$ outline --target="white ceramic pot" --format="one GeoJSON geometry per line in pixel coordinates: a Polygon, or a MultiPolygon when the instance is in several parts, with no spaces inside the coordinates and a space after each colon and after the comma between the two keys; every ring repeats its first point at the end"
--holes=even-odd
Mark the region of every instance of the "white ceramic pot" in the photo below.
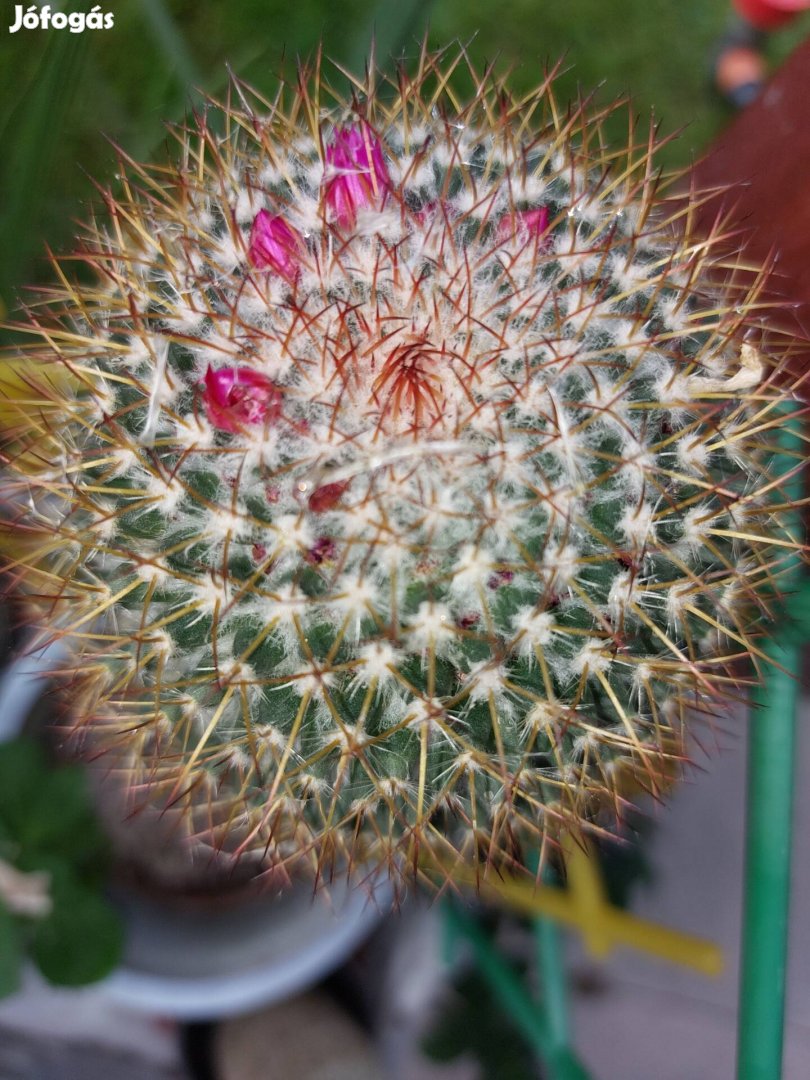
{"type": "MultiPolygon", "coordinates": [[[[314,898],[309,890],[294,889],[282,897],[257,898],[219,912],[178,911],[131,893],[115,897],[127,927],[124,962],[100,987],[116,1002],[136,1009],[184,1019],[207,1019],[248,1011],[295,994],[319,981],[342,964],[371,932],[391,905],[391,887],[381,883],[370,897],[364,889],[352,889],[344,883],[326,887],[314,898]]],[[[42,690],[46,676],[58,657],[52,649],[14,661],[0,679],[0,741],[16,736],[42,690]]]]}

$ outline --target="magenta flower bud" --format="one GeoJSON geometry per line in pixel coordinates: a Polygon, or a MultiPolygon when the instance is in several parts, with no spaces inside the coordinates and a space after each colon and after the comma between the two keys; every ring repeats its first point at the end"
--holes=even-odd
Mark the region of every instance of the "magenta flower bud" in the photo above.
{"type": "Polygon", "coordinates": [[[365,206],[380,205],[391,187],[390,177],[384,159],[381,143],[367,124],[337,129],[333,142],[326,147],[326,164],[325,193],[326,203],[340,226],[353,225],[358,209],[365,206]]]}
{"type": "Polygon", "coordinates": [[[300,274],[299,258],[304,245],[302,236],[280,215],[273,215],[263,208],[257,214],[251,229],[248,252],[248,259],[254,267],[261,270],[270,269],[293,283],[300,274]]]}
{"type": "Polygon", "coordinates": [[[247,426],[253,426],[278,419],[281,413],[282,394],[272,381],[260,373],[247,367],[213,369],[209,366],[206,372],[203,402],[209,420],[217,428],[233,433],[240,433],[247,426]]]}
{"type": "Polygon", "coordinates": [[[537,239],[549,230],[549,210],[544,206],[536,209],[516,211],[505,214],[499,221],[497,226],[496,239],[501,242],[517,237],[523,236],[530,240],[537,239]]]}

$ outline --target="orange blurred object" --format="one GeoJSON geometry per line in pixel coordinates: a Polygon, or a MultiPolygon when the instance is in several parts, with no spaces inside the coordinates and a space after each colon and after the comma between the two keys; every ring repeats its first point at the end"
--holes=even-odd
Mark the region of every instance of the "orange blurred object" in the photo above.
{"type": "Polygon", "coordinates": [[[718,58],[715,70],[715,79],[718,89],[724,94],[733,93],[738,87],[748,84],[760,84],[765,80],[766,72],[763,56],[755,49],[744,46],[726,48],[718,58]]]}

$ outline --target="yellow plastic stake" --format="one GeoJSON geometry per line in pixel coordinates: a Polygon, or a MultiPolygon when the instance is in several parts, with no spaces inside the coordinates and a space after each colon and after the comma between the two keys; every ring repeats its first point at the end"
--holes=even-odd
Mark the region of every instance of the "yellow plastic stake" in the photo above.
{"type": "MultiPolygon", "coordinates": [[[[585,945],[595,957],[602,959],[617,946],[627,946],[669,962],[688,967],[710,976],[718,976],[724,967],[723,951],[712,942],[692,935],[682,933],[637,917],[610,904],[598,868],[598,861],[587,841],[581,839],[565,843],[568,889],[542,885],[509,876],[487,878],[478,882],[481,898],[503,903],[528,916],[550,918],[575,928],[582,934],[585,945]]],[[[457,867],[452,875],[458,883],[475,884],[475,875],[457,867]]]]}
{"type": "Polygon", "coordinates": [[[609,904],[608,896],[600,873],[598,858],[594,857],[592,851],[586,849],[569,835],[563,845],[568,890],[579,916],[579,927],[586,949],[596,958],[603,959],[609,955],[612,947],[612,940],[601,915],[609,904]]]}

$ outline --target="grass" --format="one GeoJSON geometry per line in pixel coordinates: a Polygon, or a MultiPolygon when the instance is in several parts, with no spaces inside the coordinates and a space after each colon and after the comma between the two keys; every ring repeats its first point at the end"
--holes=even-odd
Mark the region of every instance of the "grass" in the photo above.
{"type": "MultiPolygon", "coordinates": [[[[475,0],[275,0],[119,0],[114,30],[82,35],[34,32],[0,36],[0,134],[0,311],[14,309],[17,287],[48,274],[42,255],[44,238],[56,249],[70,246],[75,219],[83,217],[94,192],[90,177],[110,178],[115,156],[103,132],[138,158],[163,154],[163,121],[180,118],[199,91],[218,92],[226,84],[228,64],[260,89],[271,89],[280,60],[310,53],[322,39],[328,55],[358,68],[375,33],[380,58],[412,49],[429,24],[429,40],[438,46],[458,37],[480,62],[493,58],[512,68],[515,89],[526,89],[540,79],[545,64],[564,55],[567,67],[558,84],[561,97],[596,88],[602,101],[629,93],[639,114],[654,112],[666,131],[683,128],[683,136],[666,149],[661,161],[672,168],[686,165],[700,152],[727,117],[707,91],[708,52],[725,19],[725,3],[706,4],[705,0],[621,0],[508,0],[506,6],[475,0]]],[[[808,23],[804,22],[774,42],[774,60],[785,54],[808,23]]],[[[620,140],[625,122],[617,116],[613,131],[620,140]]]]}

